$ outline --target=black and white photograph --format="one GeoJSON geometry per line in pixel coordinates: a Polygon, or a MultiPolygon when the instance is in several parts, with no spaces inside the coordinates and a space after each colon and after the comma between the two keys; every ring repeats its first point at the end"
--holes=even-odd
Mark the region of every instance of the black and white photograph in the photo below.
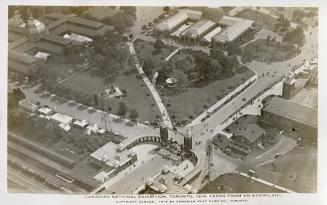
{"type": "MultiPolygon", "coordinates": [[[[315,194],[319,192],[318,166],[318,149],[323,150],[318,141],[325,135],[317,130],[325,124],[318,119],[318,69],[324,69],[317,60],[325,57],[324,51],[318,55],[318,35],[321,11],[318,5],[305,6],[293,4],[289,6],[273,6],[228,4],[219,6],[207,4],[189,5],[185,2],[181,5],[140,5],[112,3],[103,5],[89,4],[73,5],[30,4],[26,1],[19,4],[11,4],[8,0],[5,29],[8,35],[0,40],[7,50],[2,52],[7,61],[1,65],[1,70],[6,79],[5,86],[0,90],[6,97],[1,119],[5,145],[3,160],[6,165],[3,187],[13,198],[17,195],[68,196],[129,196],[130,200],[138,196],[181,198],[204,196],[202,204],[224,204],[219,196],[238,196],[243,193],[274,197],[302,194],[315,194]],[[211,201],[205,196],[217,196],[219,201],[211,201]]],[[[117,199],[116,204],[126,203],[117,199]]],[[[170,200],[168,204],[180,204],[170,200]]]]}

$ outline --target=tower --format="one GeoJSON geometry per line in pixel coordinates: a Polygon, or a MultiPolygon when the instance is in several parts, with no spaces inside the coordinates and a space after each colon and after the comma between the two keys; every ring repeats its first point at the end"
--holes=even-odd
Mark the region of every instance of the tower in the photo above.
{"type": "Polygon", "coordinates": [[[283,82],[282,98],[283,97],[285,99],[290,99],[293,95],[295,88],[295,80],[293,76],[289,77],[283,82]]]}
{"type": "Polygon", "coordinates": [[[160,124],[160,139],[161,143],[165,144],[164,145],[168,144],[168,129],[167,125],[163,122],[161,123],[160,124]]]}
{"type": "Polygon", "coordinates": [[[192,148],[192,137],[190,132],[188,130],[187,135],[184,135],[184,148],[185,152],[190,152],[190,151],[192,148]]]}
{"type": "Polygon", "coordinates": [[[203,185],[207,182],[212,181],[214,178],[214,168],[212,152],[213,147],[212,144],[212,140],[210,139],[209,138],[206,142],[206,159],[205,166],[201,174],[201,182],[203,185]]]}

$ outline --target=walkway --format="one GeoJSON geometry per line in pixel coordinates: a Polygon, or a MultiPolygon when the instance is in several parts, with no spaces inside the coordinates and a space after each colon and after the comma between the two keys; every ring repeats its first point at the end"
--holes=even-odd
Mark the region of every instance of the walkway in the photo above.
{"type": "Polygon", "coordinates": [[[136,63],[135,65],[137,69],[139,74],[142,78],[145,83],[149,89],[157,104],[162,115],[162,119],[163,121],[168,127],[173,128],[173,125],[171,121],[165,106],[162,101],[155,87],[145,74],[143,70],[143,69],[138,61],[137,57],[136,57],[134,48],[133,43],[136,40],[134,39],[129,45],[129,49],[132,56],[134,56],[135,61],[136,63]]]}
{"type": "Polygon", "coordinates": [[[64,79],[61,80],[56,83],[61,84],[74,77],[80,74],[81,73],[82,73],[87,70],[93,66],[93,64],[88,64],[86,67],[81,70],[78,71],[72,74],[64,79]]]}
{"type": "Polygon", "coordinates": [[[169,61],[171,57],[172,58],[181,48],[182,50],[182,46],[180,47],[179,47],[168,56],[165,60],[165,61],[169,61]]]}

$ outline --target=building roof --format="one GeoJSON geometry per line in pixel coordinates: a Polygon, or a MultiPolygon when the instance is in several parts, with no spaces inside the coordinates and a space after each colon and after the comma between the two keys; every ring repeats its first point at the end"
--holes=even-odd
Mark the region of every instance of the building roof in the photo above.
{"type": "Polygon", "coordinates": [[[236,23],[228,27],[224,30],[222,31],[216,36],[214,38],[215,41],[226,42],[230,42],[234,40],[244,33],[246,31],[252,26],[253,22],[252,20],[247,20],[243,19],[243,20],[236,23]]]}
{"type": "Polygon", "coordinates": [[[201,20],[192,25],[192,26],[183,32],[183,35],[189,35],[193,37],[196,37],[202,34],[215,25],[215,23],[209,20],[205,19],[206,20],[201,20]]]}
{"type": "Polygon", "coordinates": [[[73,40],[63,38],[55,35],[48,34],[44,34],[42,37],[42,39],[48,41],[52,43],[54,43],[65,46],[71,43],[72,41],[73,40]]]}
{"type": "Polygon", "coordinates": [[[250,124],[241,128],[240,129],[236,134],[235,132],[235,136],[242,136],[244,137],[251,143],[255,142],[258,138],[262,136],[265,132],[261,127],[256,124],[250,124]]]}
{"type": "Polygon", "coordinates": [[[230,26],[238,22],[243,20],[243,19],[235,17],[229,16],[223,16],[221,20],[217,23],[221,24],[219,25],[230,26]]]}
{"type": "Polygon", "coordinates": [[[61,19],[63,22],[63,20],[68,22],[80,25],[87,27],[93,28],[97,29],[103,26],[104,24],[100,22],[89,20],[74,16],[70,16],[54,13],[49,14],[45,15],[45,18],[53,19],[57,20],[61,19]]]}
{"type": "MultiPolygon", "coordinates": [[[[26,43],[27,41],[28,43],[28,39],[25,37],[21,37],[23,38],[20,38],[17,40],[9,44],[8,49],[9,47],[9,50],[19,46],[26,43]]],[[[9,35],[11,35],[10,33],[9,35]]]]}
{"type": "Polygon", "coordinates": [[[9,50],[8,55],[9,59],[13,59],[12,60],[20,62],[26,64],[31,64],[37,61],[38,59],[32,56],[25,54],[9,50]]]}
{"type": "Polygon", "coordinates": [[[211,42],[213,37],[215,36],[222,31],[221,27],[217,26],[219,27],[217,27],[202,38],[204,40],[208,42],[211,42]]]}
{"type": "Polygon", "coordinates": [[[180,165],[171,167],[166,166],[162,167],[162,171],[153,178],[148,180],[148,185],[153,189],[162,193],[173,194],[185,194],[190,193],[193,187],[187,186],[188,187],[183,186],[177,182],[180,180],[192,171],[194,168],[193,164],[190,161],[186,160],[187,161],[183,161],[180,165]]]}
{"type": "Polygon", "coordinates": [[[29,111],[33,111],[37,110],[38,106],[37,105],[25,100],[21,100],[20,102],[19,100],[19,105],[23,107],[24,108],[31,110],[29,111]]]}
{"type": "Polygon", "coordinates": [[[9,32],[13,32],[21,34],[24,34],[25,30],[24,28],[12,25],[8,25],[8,28],[9,32]]]}
{"type": "Polygon", "coordinates": [[[157,25],[157,28],[160,30],[171,30],[178,25],[184,21],[185,21],[188,19],[198,20],[201,18],[202,14],[203,13],[199,11],[187,10],[183,10],[178,13],[177,14],[170,17],[161,23],[157,25]]]}
{"type": "Polygon", "coordinates": [[[78,126],[81,127],[85,127],[87,124],[88,126],[88,124],[87,120],[76,120],[73,124],[78,126]]]}
{"type": "Polygon", "coordinates": [[[64,124],[68,124],[71,123],[73,118],[64,114],[60,113],[55,113],[55,114],[51,116],[51,120],[52,119],[64,124]]]}
{"type": "Polygon", "coordinates": [[[34,56],[37,58],[39,58],[45,60],[49,57],[47,56],[50,56],[50,54],[43,52],[36,52],[38,53],[34,56]]]}
{"type": "Polygon", "coordinates": [[[317,110],[313,109],[291,101],[278,97],[273,97],[269,103],[268,104],[268,105],[263,108],[264,111],[272,113],[292,120],[298,122],[303,123],[303,124],[317,128],[318,115],[317,110]]]}
{"type": "Polygon", "coordinates": [[[51,113],[53,111],[49,108],[45,107],[40,107],[42,108],[38,109],[38,112],[43,113],[41,114],[47,115],[51,113]]]}
{"type": "Polygon", "coordinates": [[[176,30],[176,31],[171,34],[171,36],[174,36],[179,37],[181,33],[191,26],[191,24],[187,25],[185,24],[183,25],[176,30]]]}
{"type": "Polygon", "coordinates": [[[69,34],[65,34],[63,37],[64,39],[68,39],[82,43],[85,42],[91,42],[94,40],[90,38],[88,38],[88,37],[73,33],[69,34]]]}
{"type": "Polygon", "coordinates": [[[117,145],[112,142],[108,142],[107,144],[98,149],[90,155],[92,157],[107,164],[108,165],[114,168],[118,167],[124,164],[128,161],[131,160],[132,156],[136,154],[130,151],[126,150],[125,150],[118,152],[118,145],[117,145]]]}

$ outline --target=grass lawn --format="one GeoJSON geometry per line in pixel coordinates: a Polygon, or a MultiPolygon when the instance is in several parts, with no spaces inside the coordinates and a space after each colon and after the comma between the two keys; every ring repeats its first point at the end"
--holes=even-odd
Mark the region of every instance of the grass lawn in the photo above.
{"type": "Polygon", "coordinates": [[[291,58],[295,56],[297,51],[295,47],[291,46],[286,45],[288,44],[283,44],[280,48],[274,45],[267,46],[266,44],[266,40],[264,39],[259,39],[245,46],[244,49],[245,51],[253,54],[254,56],[254,60],[262,62],[262,61],[267,62],[267,61],[274,62],[283,61],[291,58]]]}
{"type": "Polygon", "coordinates": [[[252,20],[258,23],[262,24],[263,28],[267,29],[268,30],[274,31],[275,27],[275,26],[278,22],[277,19],[274,18],[268,15],[250,9],[246,9],[242,11],[238,13],[237,13],[236,17],[252,20]]]}
{"type": "Polygon", "coordinates": [[[142,59],[151,58],[154,62],[156,66],[157,67],[161,65],[165,60],[173,51],[177,49],[176,47],[165,45],[164,46],[161,51],[160,53],[157,53],[155,48],[154,47],[154,42],[146,41],[141,39],[137,39],[134,44],[136,53],[137,54],[139,59],[142,59]]]}
{"type": "Polygon", "coordinates": [[[273,163],[267,164],[257,169],[260,176],[260,178],[273,182],[279,185],[301,193],[312,192],[317,192],[317,149],[315,146],[307,145],[301,145],[296,147],[285,155],[280,158],[275,160],[273,163]]]}
{"type": "Polygon", "coordinates": [[[167,108],[170,115],[173,120],[182,121],[186,120],[191,121],[214,104],[225,96],[239,85],[244,82],[254,74],[251,70],[247,70],[242,73],[236,73],[232,77],[219,80],[215,81],[203,86],[199,87],[190,87],[184,92],[178,95],[164,95],[160,92],[162,99],[167,108]]]}
{"type": "MultiPolygon", "coordinates": [[[[118,86],[121,90],[126,89],[127,93],[126,96],[119,98],[115,98],[105,99],[108,105],[111,109],[110,113],[117,114],[118,106],[120,101],[125,103],[129,110],[135,109],[138,111],[139,115],[138,121],[142,122],[156,118],[157,115],[160,116],[160,113],[155,102],[152,97],[150,92],[144,83],[142,79],[136,78],[136,68],[132,67],[121,70],[117,76],[116,75],[111,84],[112,85],[118,86]]],[[[100,98],[101,93],[105,93],[105,89],[106,89],[110,86],[102,81],[105,79],[98,76],[91,75],[91,71],[86,71],[74,77],[62,84],[63,86],[68,87],[78,92],[92,96],[96,93],[100,98]]],[[[82,108],[80,109],[85,109],[85,106],[78,106],[82,108]]],[[[126,116],[128,119],[129,113],[127,113],[126,116]]]]}
{"type": "Polygon", "coordinates": [[[200,194],[215,193],[281,193],[282,191],[256,181],[252,181],[252,180],[244,176],[234,173],[236,174],[229,174],[223,175],[219,177],[213,181],[204,186],[199,192],[200,194]]]}

